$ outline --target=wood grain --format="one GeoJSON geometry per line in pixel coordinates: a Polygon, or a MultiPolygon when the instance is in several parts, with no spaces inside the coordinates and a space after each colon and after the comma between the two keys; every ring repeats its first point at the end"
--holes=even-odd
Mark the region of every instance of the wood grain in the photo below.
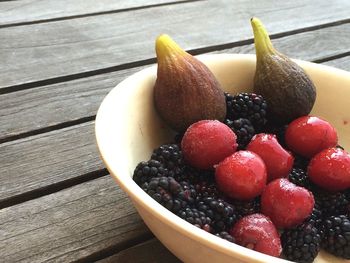
{"type": "Polygon", "coordinates": [[[101,260],[95,263],[166,263],[180,263],[181,261],[174,256],[168,249],[161,244],[161,242],[156,239],[152,239],[150,240],[130,248],[122,251],[112,256],[101,260]]]}
{"type": "Polygon", "coordinates": [[[1,15],[0,20],[0,27],[9,24],[30,22],[44,20],[61,18],[62,17],[79,16],[89,14],[101,13],[109,11],[114,11],[139,7],[143,7],[151,5],[177,2],[169,0],[126,0],[101,0],[97,1],[89,0],[62,0],[58,1],[52,0],[47,0],[43,1],[37,0],[23,0],[19,1],[14,1],[0,2],[0,11],[1,15]]]}
{"type": "Polygon", "coordinates": [[[89,122],[83,124],[42,134],[38,136],[33,136],[0,145],[0,202],[11,197],[53,184],[77,177],[104,168],[103,164],[99,157],[94,135],[94,122],[89,122]]]}
{"type": "Polygon", "coordinates": [[[0,67],[0,87],[6,87],[62,77],[83,72],[92,72],[114,66],[146,59],[154,56],[154,39],[161,33],[169,33],[184,49],[194,49],[252,39],[252,33],[249,22],[250,17],[254,15],[260,17],[271,34],[286,32],[347,19],[350,2],[345,0],[335,0],[331,6],[327,0],[319,0],[316,8],[314,2],[301,0],[280,2],[278,6],[273,1],[235,1],[234,5],[230,0],[193,2],[131,11],[55,22],[0,29],[0,61],[8,61],[6,67],[0,67]]]}
{"type": "Polygon", "coordinates": [[[125,248],[134,243],[135,239],[148,238],[152,236],[142,221],[128,198],[108,175],[101,178],[69,188],[59,192],[4,209],[0,211],[0,257],[2,262],[70,262],[90,256],[102,250],[111,249],[117,251],[125,248]]]}
{"type": "MultiPolygon", "coordinates": [[[[36,130],[42,129],[46,127],[58,125],[62,123],[78,120],[87,116],[94,116],[102,100],[111,89],[124,79],[144,67],[136,67],[110,73],[39,87],[34,90],[29,89],[7,94],[0,95],[0,133],[0,140],[4,138],[36,130]],[[15,123],[11,120],[17,120],[15,123]]],[[[291,57],[311,61],[339,55],[350,51],[350,27],[348,23],[342,25],[329,27],[279,38],[273,40],[275,47],[282,52],[291,57]]],[[[253,44],[223,50],[213,53],[255,53],[253,44]]],[[[343,63],[333,64],[348,71],[349,66],[343,63]]],[[[343,61],[350,60],[348,57],[341,60],[343,61]]]]}
{"type": "Polygon", "coordinates": [[[54,126],[64,122],[68,122],[95,115],[99,105],[110,90],[125,78],[142,68],[137,67],[125,70],[115,72],[56,84],[0,95],[0,133],[0,139],[11,136],[15,136],[19,134],[41,129],[50,126],[54,126]]]}
{"type": "Polygon", "coordinates": [[[326,65],[336,67],[345,70],[350,71],[350,56],[345,56],[347,57],[344,57],[328,61],[324,63],[326,65]]]}
{"type": "MultiPolygon", "coordinates": [[[[271,40],[276,49],[292,58],[300,59],[308,61],[321,61],[326,58],[350,52],[350,24],[342,24],[342,25],[327,27],[316,30],[291,35],[271,40]]],[[[216,53],[255,53],[255,49],[253,44],[240,46],[228,50],[224,50],[216,53]]]]}

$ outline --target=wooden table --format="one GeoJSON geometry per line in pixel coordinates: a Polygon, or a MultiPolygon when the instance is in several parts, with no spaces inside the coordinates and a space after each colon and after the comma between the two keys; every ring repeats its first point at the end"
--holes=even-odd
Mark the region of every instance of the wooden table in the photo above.
{"type": "Polygon", "coordinates": [[[345,0],[293,1],[272,1],[218,0],[214,1],[118,0],[64,0],[56,1],[21,0],[0,2],[0,218],[0,262],[15,262],[179,262],[176,258],[162,246],[146,227],[136,212],[128,198],[112,180],[99,157],[94,136],[94,119],[99,105],[106,94],[123,79],[135,72],[155,62],[154,39],[161,33],[167,33],[184,48],[194,54],[213,52],[220,53],[254,53],[252,34],[249,21],[251,16],[257,16],[263,21],[270,33],[276,48],[291,57],[307,60],[350,70],[350,1],[345,0]]]}

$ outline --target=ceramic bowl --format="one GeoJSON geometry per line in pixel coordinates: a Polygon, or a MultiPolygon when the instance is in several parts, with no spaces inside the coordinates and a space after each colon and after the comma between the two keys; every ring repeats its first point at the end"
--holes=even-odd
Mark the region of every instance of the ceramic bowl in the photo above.
{"type": "MultiPolygon", "coordinates": [[[[132,179],[133,170],[140,161],[148,160],[153,149],[172,140],[174,134],[162,121],[153,107],[153,87],[156,77],[156,66],[151,66],[127,78],[112,90],[103,101],[97,113],[95,128],[97,142],[101,156],[111,175],[123,190],[128,194],[137,210],[146,224],[158,239],[175,255],[184,262],[206,263],[219,262],[259,262],[280,263],[288,261],[263,254],[226,241],[202,230],[181,219],[160,205],[143,191],[132,179]]],[[[330,67],[302,61],[297,61],[308,73],[317,87],[317,98],[312,114],[326,119],[336,127],[340,138],[339,143],[347,149],[350,150],[350,73],[330,67]]],[[[245,91],[252,91],[253,79],[255,68],[255,55],[219,54],[198,56],[212,71],[216,75],[224,90],[233,93],[245,91]]],[[[320,252],[315,262],[347,262],[326,253],[320,252]]]]}

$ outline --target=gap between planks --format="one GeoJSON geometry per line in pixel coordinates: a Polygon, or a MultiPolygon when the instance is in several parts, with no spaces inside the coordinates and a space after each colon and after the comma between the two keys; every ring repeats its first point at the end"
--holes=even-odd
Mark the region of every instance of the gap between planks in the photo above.
{"type": "Polygon", "coordinates": [[[62,181],[45,186],[37,189],[32,190],[0,200],[0,210],[5,208],[19,204],[27,201],[39,198],[43,196],[51,194],[73,186],[87,182],[101,177],[109,175],[109,171],[105,168],[91,172],[75,177],[62,181]]]}
{"type": "MultiPolygon", "coordinates": [[[[75,261],[73,263],[87,263],[89,262],[104,263],[105,259],[107,262],[134,263],[138,263],[134,261],[127,261],[126,258],[133,252],[139,252],[137,249],[141,247],[141,249],[146,245],[147,248],[149,248],[149,242],[152,247],[155,254],[161,253],[162,258],[167,259],[173,261],[165,261],[168,263],[173,262],[174,257],[176,260],[176,257],[169,252],[159,241],[155,239],[153,233],[149,232],[145,234],[137,237],[138,238],[131,239],[124,243],[109,247],[100,251],[94,253],[88,256],[75,261]]],[[[164,261],[154,261],[154,257],[152,261],[144,261],[144,263],[150,263],[148,262],[157,263],[166,262],[164,261]]],[[[149,255],[149,249],[148,252],[148,259],[152,259],[152,256],[149,255]]]]}
{"type": "MultiPolygon", "coordinates": [[[[129,18],[129,12],[106,15],[102,18],[98,17],[89,17],[76,20],[28,26],[25,30],[21,28],[2,29],[3,39],[1,43],[1,55],[6,59],[14,61],[1,71],[3,85],[2,88],[8,88],[13,86],[17,89],[36,86],[46,84],[41,81],[48,80],[53,84],[62,81],[61,77],[79,77],[75,74],[82,74],[82,66],[87,74],[96,75],[99,69],[107,69],[115,66],[117,60],[121,64],[132,61],[143,60],[150,57],[150,48],[153,44],[152,39],[161,32],[172,32],[174,39],[185,41],[184,49],[197,51],[207,47],[215,47],[221,43],[232,43],[240,40],[251,39],[252,34],[248,21],[252,14],[262,17],[268,27],[281,29],[269,31],[272,35],[287,32],[296,32],[305,28],[317,27],[346,22],[349,17],[344,8],[340,8],[337,4],[330,6],[326,0],[321,1],[317,10],[309,3],[303,4],[302,0],[294,2],[287,2],[277,8],[270,3],[262,4],[253,4],[243,1],[238,1],[236,8],[232,7],[229,0],[221,0],[214,3],[210,1],[204,1],[182,5],[174,5],[143,10],[132,12],[135,17],[134,21],[129,18]],[[214,12],[221,16],[221,20],[211,19],[208,23],[206,15],[214,12]],[[59,67],[60,63],[64,62],[64,55],[71,57],[66,67],[59,67]],[[193,22],[186,27],[183,26],[187,17],[192,17],[193,22]],[[9,45],[18,34],[24,40],[9,45]],[[307,13],[301,19],[297,15],[302,9],[307,13]],[[130,43],[135,43],[134,50],[130,52],[130,43]],[[186,41],[188,36],[191,31],[191,44],[186,41]],[[40,70],[33,71],[33,58],[35,62],[35,66],[40,70]],[[61,38],[53,34],[50,32],[60,32],[61,38]],[[153,16],[156,12],[160,16],[153,16]],[[278,23],[279,19],[285,23],[278,23]],[[315,15],[309,18],[310,13],[315,15]],[[326,11],[325,6],[330,7],[326,11]],[[202,26],[205,20],[206,26],[202,26]],[[141,29],[148,27],[146,31],[141,29]],[[86,39],[86,35],[92,36],[86,39]],[[232,17],[236,18],[233,23],[232,17]],[[78,52],[74,52],[76,48],[78,52]]],[[[343,0],[339,0],[339,5],[343,4],[343,0]]]]}
{"type": "Polygon", "coordinates": [[[0,182],[1,187],[0,196],[0,201],[4,200],[4,204],[9,205],[20,201],[23,202],[35,196],[39,196],[58,191],[66,186],[78,184],[82,181],[92,178],[102,176],[106,173],[105,167],[102,162],[95,144],[94,128],[94,121],[81,124],[65,128],[60,130],[56,130],[42,134],[28,137],[18,140],[1,144],[0,149],[1,156],[0,163],[0,182]]]}
{"type": "Polygon", "coordinates": [[[16,262],[20,261],[33,262],[69,262],[85,258],[85,262],[91,262],[121,251],[153,237],[151,233],[142,221],[128,196],[120,189],[110,176],[105,176],[91,181],[80,184],[46,196],[0,210],[0,258],[5,262],[16,262]]]}
{"type": "MultiPolygon", "coordinates": [[[[126,263],[165,263],[163,262],[172,263],[181,263],[181,261],[177,258],[156,238],[152,238],[142,243],[141,242],[135,246],[129,248],[119,252],[119,251],[110,256],[106,255],[106,257],[96,262],[97,263],[111,263],[115,262],[126,263]]],[[[78,261],[82,263],[85,262],[89,262],[89,260],[82,259],[78,261]]]]}
{"type": "MultiPolygon", "coordinates": [[[[19,91],[29,89],[60,83],[93,76],[109,73],[132,68],[149,65],[156,62],[156,57],[145,59],[113,66],[99,69],[82,72],[74,74],[66,75],[37,81],[29,82],[22,84],[8,86],[0,88],[0,95],[19,91]]],[[[328,23],[302,28],[292,30],[274,34],[271,34],[270,37],[272,40],[281,38],[297,34],[314,31],[320,29],[338,26],[344,24],[350,23],[350,19],[341,20],[328,23]]],[[[190,54],[195,55],[199,55],[201,54],[239,47],[247,45],[254,43],[254,39],[250,38],[245,40],[210,46],[206,47],[187,50],[190,54]]],[[[346,53],[338,54],[335,58],[339,58],[344,57],[350,55],[347,51],[346,53]]],[[[318,63],[320,61],[314,61],[318,63]]],[[[195,0],[198,1],[203,1],[201,0],[195,0]]]]}
{"type": "Polygon", "coordinates": [[[194,2],[203,1],[205,0],[184,0],[180,1],[176,1],[168,2],[164,3],[150,4],[143,6],[139,6],[120,9],[111,10],[105,11],[95,12],[83,14],[67,16],[51,18],[34,20],[32,21],[19,22],[0,24],[0,28],[6,28],[20,26],[37,24],[55,22],[64,20],[68,20],[82,18],[86,17],[103,15],[119,13],[125,12],[145,9],[157,7],[173,5],[194,2]]]}
{"type": "Polygon", "coordinates": [[[74,120],[64,122],[53,125],[50,125],[42,128],[31,130],[27,132],[20,133],[15,135],[11,135],[0,138],[0,144],[28,137],[36,135],[41,134],[55,130],[58,130],[77,125],[92,121],[94,121],[96,117],[96,115],[92,115],[94,116],[90,116],[81,118],[74,120]]]}

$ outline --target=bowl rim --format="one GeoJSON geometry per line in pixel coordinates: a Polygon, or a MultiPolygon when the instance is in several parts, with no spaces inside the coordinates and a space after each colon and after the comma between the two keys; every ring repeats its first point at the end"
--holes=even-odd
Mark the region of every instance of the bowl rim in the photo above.
{"type": "MultiPolygon", "coordinates": [[[[156,74],[156,69],[157,65],[153,64],[148,67],[129,76],[112,89],[103,100],[97,112],[95,123],[95,137],[100,155],[110,174],[122,189],[122,190],[128,194],[131,200],[144,208],[164,223],[187,237],[205,245],[209,246],[214,250],[219,251],[229,256],[237,257],[243,261],[256,262],[284,263],[291,262],[287,260],[267,255],[224,240],[214,235],[202,230],[182,219],[168,210],[153,199],[147,194],[133,181],[131,176],[119,176],[116,167],[105,153],[106,140],[101,139],[104,133],[103,130],[106,121],[103,117],[108,108],[111,98],[117,96],[121,96],[132,91],[132,88],[137,88],[137,86],[128,89],[122,88],[128,83],[151,74],[156,74]]],[[[256,61],[256,54],[230,54],[223,53],[219,54],[206,54],[195,56],[205,63],[212,61],[225,59],[232,60],[236,59],[243,60],[256,61]]],[[[337,74],[349,74],[348,72],[332,67],[318,64],[301,60],[294,60],[298,63],[310,67],[316,67],[323,71],[331,71],[337,74]]]]}

